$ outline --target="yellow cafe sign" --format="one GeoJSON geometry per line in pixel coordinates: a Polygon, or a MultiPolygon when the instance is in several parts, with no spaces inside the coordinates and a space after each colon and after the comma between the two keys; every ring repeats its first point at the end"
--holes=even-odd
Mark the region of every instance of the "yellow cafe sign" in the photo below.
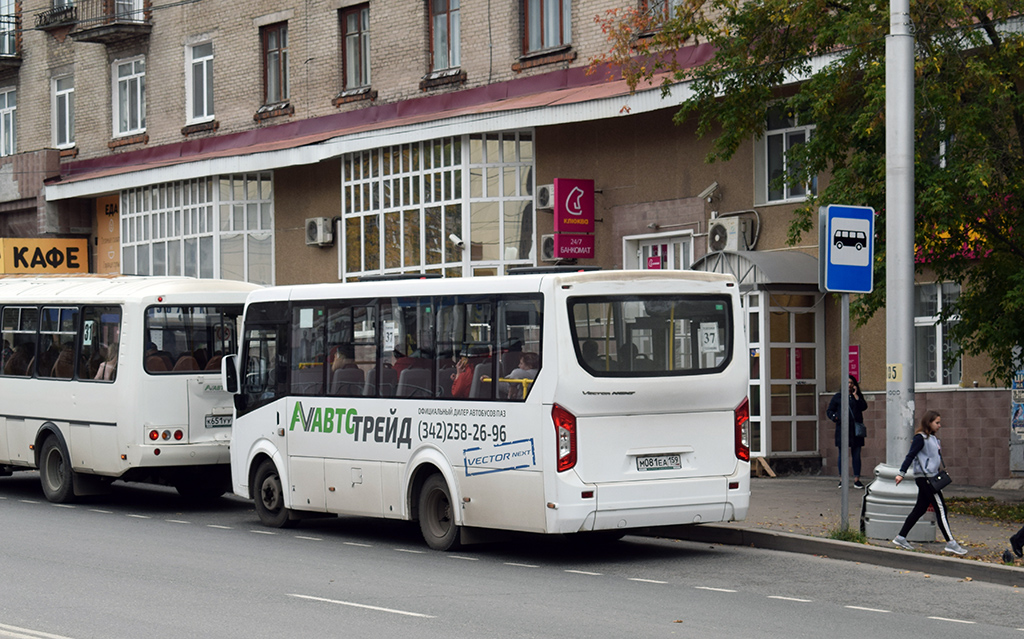
{"type": "Polygon", "coordinates": [[[88,273],[88,239],[24,238],[0,238],[0,274],[55,274],[88,273]]]}

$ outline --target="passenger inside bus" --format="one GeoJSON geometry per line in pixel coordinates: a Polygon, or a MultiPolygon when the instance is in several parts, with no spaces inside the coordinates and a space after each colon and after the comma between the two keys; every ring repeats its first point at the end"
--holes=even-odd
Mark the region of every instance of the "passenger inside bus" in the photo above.
{"type": "Polygon", "coordinates": [[[51,370],[51,376],[55,378],[64,379],[71,379],[74,373],[74,341],[69,341],[64,344],[51,370]]]}
{"type": "Polygon", "coordinates": [[[499,381],[499,392],[501,396],[514,400],[523,399],[528,391],[528,386],[536,379],[540,365],[540,358],[537,353],[529,352],[523,352],[517,367],[503,379],[510,380],[523,380],[519,382],[507,381],[499,381]]]}
{"type": "Polygon", "coordinates": [[[118,357],[118,344],[116,341],[111,343],[107,350],[108,356],[106,360],[100,364],[94,379],[108,381],[113,381],[116,377],[116,372],[118,357]]]}
{"type": "Polygon", "coordinates": [[[468,398],[472,384],[475,367],[471,366],[469,358],[464,355],[459,358],[455,368],[455,372],[451,374],[452,383],[451,390],[451,396],[457,398],[468,398]]]}

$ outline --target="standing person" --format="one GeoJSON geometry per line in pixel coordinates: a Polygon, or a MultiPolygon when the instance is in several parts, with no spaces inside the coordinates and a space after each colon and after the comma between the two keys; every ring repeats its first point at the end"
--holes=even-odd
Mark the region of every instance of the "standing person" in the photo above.
{"type": "MultiPolygon", "coordinates": [[[[861,460],[861,448],[865,445],[866,430],[864,430],[863,413],[867,408],[867,403],[862,394],[857,378],[851,374],[848,381],[849,405],[850,414],[848,427],[850,455],[852,462],[855,480],[853,484],[855,488],[864,489],[864,485],[860,479],[862,465],[861,460]],[[861,425],[861,435],[857,434],[857,424],[861,425]]],[[[839,451],[839,472],[841,478],[843,468],[841,426],[841,395],[838,391],[831,400],[826,412],[827,417],[835,423],[835,443],[839,451]]],[[[840,479],[840,489],[842,484],[840,479]]]]}
{"type": "Polygon", "coordinates": [[[941,427],[941,417],[937,411],[927,411],[916,430],[910,449],[895,478],[896,485],[902,481],[906,472],[913,464],[918,493],[916,502],[897,536],[892,540],[894,544],[911,551],[914,547],[907,541],[906,536],[919,519],[926,511],[929,505],[933,506],[939,528],[947,542],[943,551],[963,555],[968,552],[951,535],[946,507],[940,490],[935,492],[928,479],[935,476],[942,467],[941,444],[936,434],[941,427]]]}
{"type": "Polygon", "coordinates": [[[1010,541],[1013,552],[1017,557],[1024,557],[1024,526],[1018,532],[1011,536],[1010,541]]]}

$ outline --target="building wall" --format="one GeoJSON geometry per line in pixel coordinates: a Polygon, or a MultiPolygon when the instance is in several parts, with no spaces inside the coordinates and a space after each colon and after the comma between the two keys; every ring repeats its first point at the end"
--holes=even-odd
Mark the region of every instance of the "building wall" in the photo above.
{"type": "Polygon", "coordinates": [[[336,227],[334,243],[331,247],[306,246],[305,241],[305,219],[315,217],[326,217],[333,220],[340,215],[341,172],[339,160],[335,159],[312,165],[277,170],[274,177],[275,199],[275,245],[276,283],[279,285],[338,281],[338,259],[340,244],[336,227]]]}

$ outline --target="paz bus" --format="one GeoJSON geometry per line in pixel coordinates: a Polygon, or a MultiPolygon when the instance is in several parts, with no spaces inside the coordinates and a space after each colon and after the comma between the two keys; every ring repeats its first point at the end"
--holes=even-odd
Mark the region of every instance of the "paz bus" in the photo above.
{"type": "Polygon", "coordinates": [[[78,496],[103,493],[115,479],[172,485],[185,497],[196,498],[218,496],[230,490],[229,452],[233,399],[221,386],[220,360],[225,354],[237,352],[237,334],[246,296],[258,286],[241,282],[177,277],[96,276],[30,277],[0,277],[0,316],[3,342],[0,376],[0,475],[37,468],[46,499],[65,504],[78,496]]]}
{"type": "Polygon", "coordinates": [[[428,546],[443,551],[474,539],[485,529],[620,537],[629,530],[664,525],[740,520],[747,514],[750,490],[749,448],[746,442],[748,367],[737,286],[731,275],[661,270],[518,274],[488,278],[426,278],[272,287],[251,292],[246,303],[240,355],[225,358],[224,388],[236,394],[231,454],[234,493],[253,500],[262,524],[283,528],[306,516],[341,514],[417,521],[428,546]]]}

